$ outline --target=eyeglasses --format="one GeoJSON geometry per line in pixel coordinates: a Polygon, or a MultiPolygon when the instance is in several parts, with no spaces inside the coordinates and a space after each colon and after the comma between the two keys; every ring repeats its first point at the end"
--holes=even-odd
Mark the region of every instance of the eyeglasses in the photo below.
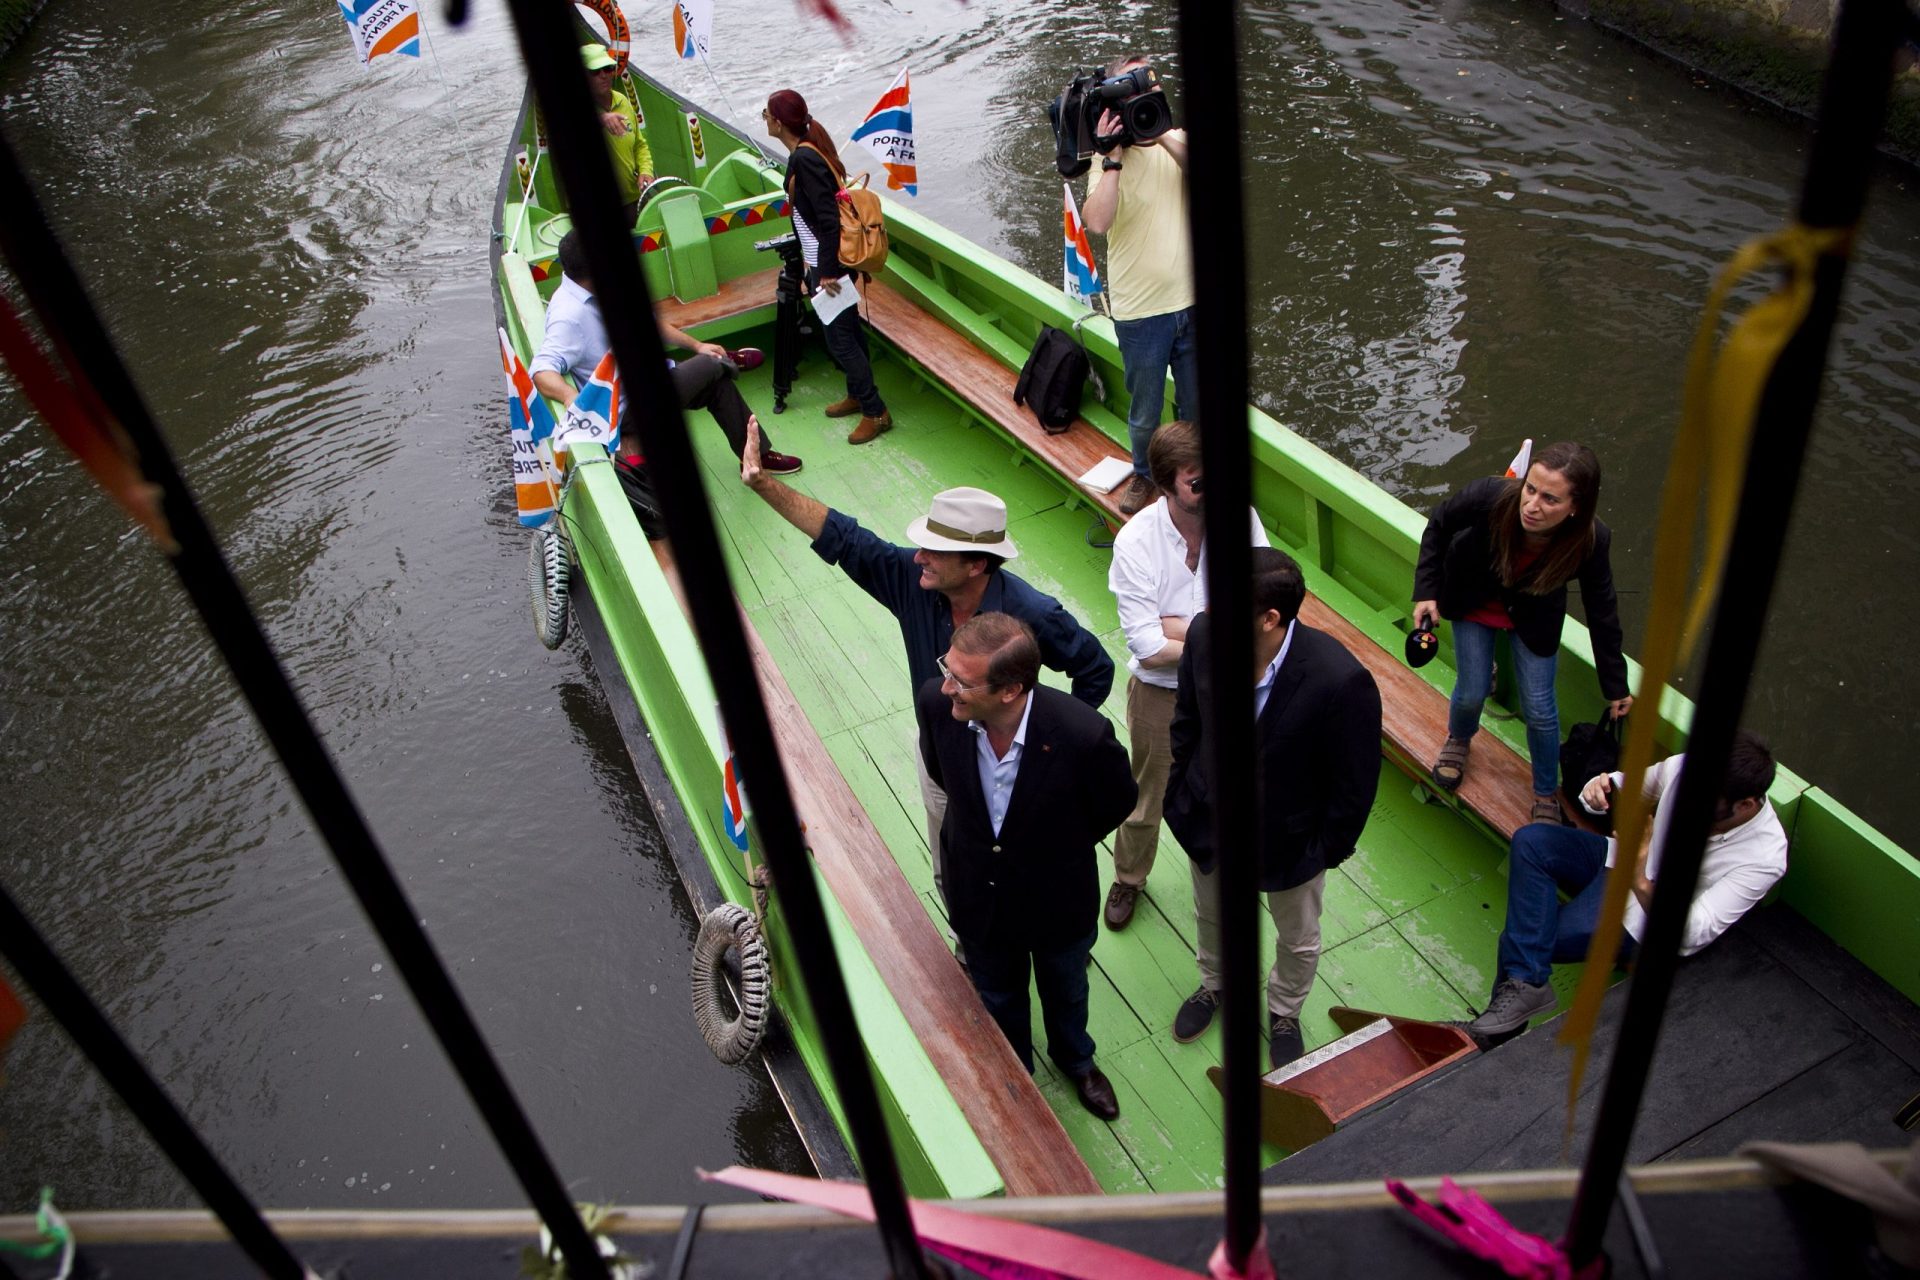
{"type": "Polygon", "coordinates": [[[968,685],[961,682],[954,674],[948,665],[944,656],[937,656],[935,662],[943,682],[952,684],[957,691],[964,693],[968,693],[992,687],[990,683],[985,683],[977,685],[968,685]]]}

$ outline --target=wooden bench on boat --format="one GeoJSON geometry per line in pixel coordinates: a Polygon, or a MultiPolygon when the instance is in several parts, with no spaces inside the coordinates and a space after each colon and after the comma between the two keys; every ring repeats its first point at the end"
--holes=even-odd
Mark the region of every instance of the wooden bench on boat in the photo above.
{"type": "MultiPolygon", "coordinates": [[[[1031,413],[1011,399],[1018,372],[922,307],[904,292],[884,280],[874,280],[865,290],[868,319],[879,334],[1020,447],[1061,474],[1069,484],[1103,458],[1128,456],[1112,437],[1081,417],[1064,434],[1048,434],[1031,413]]],[[[1399,654],[1388,651],[1310,593],[1300,615],[1309,625],[1334,635],[1369,669],[1379,687],[1383,708],[1383,745],[1390,760],[1412,778],[1423,780],[1446,737],[1448,698],[1411,670],[1399,654]]],[[[1488,733],[1476,738],[1472,764],[1454,801],[1505,839],[1531,820],[1531,768],[1517,752],[1488,733]]],[[[736,318],[762,308],[771,309],[777,269],[730,281],[722,293],[684,303],[670,298],[658,305],[661,316],[682,328],[736,318]]],[[[1073,484],[1074,494],[1103,513],[1116,529],[1125,519],[1118,510],[1119,491],[1097,496],[1073,484]]]]}

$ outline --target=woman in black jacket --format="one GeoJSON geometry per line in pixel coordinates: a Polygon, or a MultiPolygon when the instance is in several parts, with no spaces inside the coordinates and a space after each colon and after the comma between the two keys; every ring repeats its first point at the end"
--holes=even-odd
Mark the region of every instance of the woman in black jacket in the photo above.
{"type": "Polygon", "coordinates": [[[1457,675],[1450,706],[1448,736],[1432,769],[1434,781],[1446,790],[1458,789],[1491,682],[1497,632],[1508,631],[1533,771],[1533,821],[1561,822],[1556,790],[1560,739],[1555,684],[1556,657],[1567,608],[1567,583],[1579,579],[1600,687],[1614,716],[1624,716],[1632,705],[1609,557],[1610,531],[1596,516],[1602,472],[1596,455],[1585,446],[1560,442],[1535,454],[1524,478],[1491,478],[1473,482],[1434,508],[1422,541],[1414,582],[1414,625],[1431,628],[1442,616],[1452,621],[1457,675]]]}
{"type": "MultiPolygon", "coordinates": [[[[786,188],[807,269],[806,287],[818,310],[821,295],[835,297],[852,282],[837,255],[840,221],[836,199],[847,178],[834,143],[823,127],[811,118],[803,97],[789,88],[772,93],[762,114],[769,134],[790,150],[786,188]]],[[[828,417],[862,416],[848,438],[850,444],[865,444],[893,427],[892,419],[874,383],[865,335],[857,306],[848,306],[823,327],[827,349],[846,376],[847,397],[825,409],[828,417]]]]}

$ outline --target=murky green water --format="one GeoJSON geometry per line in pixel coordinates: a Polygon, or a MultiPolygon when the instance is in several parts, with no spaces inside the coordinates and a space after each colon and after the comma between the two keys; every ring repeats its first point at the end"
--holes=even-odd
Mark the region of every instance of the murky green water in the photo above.
{"type": "MultiPolygon", "coordinates": [[[[337,758],[575,1194],[600,1201],[689,1197],[692,1167],[741,1160],[795,1168],[802,1157],[762,1079],[716,1065],[694,1034],[684,990],[691,924],[581,650],[541,651],[526,625],[522,540],[510,514],[484,243],[499,151],[521,88],[504,12],[482,5],[467,33],[430,23],[435,59],[360,69],[331,7],[57,0],[0,68],[3,119],[337,758]]],[[[1246,11],[1245,78],[1256,397],[1273,415],[1416,504],[1503,464],[1522,436],[1583,438],[1601,451],[1631,637],[1686,343],[1713,265],[1790,209],[1805,133],[1538,4],[1338,2],[1246,11]]],[[[0,384],[1,874],[254,1195],[270,1205],[384,1206],[516,1204],[518,1191],[349,898],[161,561],[52,446],[9,384],[0,384]]],[[[1899,592],[1920,577],[1920,374],[1920,204],[1911,175],[1888,171],[1876,184],[1750,716],[1797,766],[1907,844],[1920,846],[1920,823],[1899,800],[1920,740],[1899,592]]],[[[1053,279],[1059,198],[1042,108],[1072,69],[1127,45],[1161,56],[1180,85],[1167,5],[854,0],[851,43],[779,6],[716,19],[716,72],[667,62],[663,12],[633,10],[641,55],[680,90],[750,121],[767,89],[791,82],[844,134],[903,62],[913,66],[924,211],[1053,279]]],[[[0,1207],[21,1207],[44,1180],[72,1207],[182,1204],[191,1196],[43,1017],[17,1042],[0,1095],[0,1207]]]]}

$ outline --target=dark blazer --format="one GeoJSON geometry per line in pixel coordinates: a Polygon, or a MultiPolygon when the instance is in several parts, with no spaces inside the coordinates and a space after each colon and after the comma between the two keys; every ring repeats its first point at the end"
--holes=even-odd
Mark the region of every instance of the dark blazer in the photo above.
{"type": "MultiPolygon", "coordinates": [[[[1434,508],[1423,536],[1415,573],[1414,600],[1436,599],[1443,617],[1454,621],[1493,597],[1504,603],[1518,636],[1533,653],[1546,657],[1557,653],[1569,596],[1566,584],[1540,595],[1504,586],[1493,566],[1491,512],[1505,485],[1504,478],[1492,477],[1472,482],[1434,508]]],[[[1577,572],[1600,686],[1609,701],[1625,697],[1630,691],[1622,645],[1622,631],[1610,566],[1610,531],[1603,521],[1594,520],[1595,545],[1577,572]]]]}
{"type": "Polygon", "coordinates": [[[938,680],[928,680],[917,690],[916,704],[923,754],[930,777],[947,791],[948,803],[938,849],[951,925],[968,945],[1044,950],[1065,946],[1091,935],[1096,928],[1102,893],[1095,849],[1132,811],[1137,792],[1126,753],[1105,716],[1059,690],[1036,685],[1015,787],[998,837],[993,831],[979,777],[975,730],[954,718],[938,680]]]}
{"type": "MultiPolygon", "coordinates": [[[[1372,675],[1336,639],[1295,620],[1290,647],[1255,727],[1257,836],[1262,890],[1294,888],[1351,856],[1375,798],[1381,765],[1381,701],[1372,675]]],[[[1172,758],[1164,815],[1168,827],[1203,871],[1214,867],[1210,772],[1203,758],[1202,726],[1210,695],[1210,612],[1192,619],[1179,666],[1179,683],[1170,733],[1172,758]]],[[[1251,699],[1251,681],[1237,696],[1251,699]]]]}
{"type": "Polygon", "coordinates": [[[785,187],[791,202],[799,211],[818,241],[818,279],[834,279],[847,273],[837,256],[840,226],[837,199],[840,184],[833,170],[819,152],[808,146],[798,146],[790,153],[785,187]]]}

